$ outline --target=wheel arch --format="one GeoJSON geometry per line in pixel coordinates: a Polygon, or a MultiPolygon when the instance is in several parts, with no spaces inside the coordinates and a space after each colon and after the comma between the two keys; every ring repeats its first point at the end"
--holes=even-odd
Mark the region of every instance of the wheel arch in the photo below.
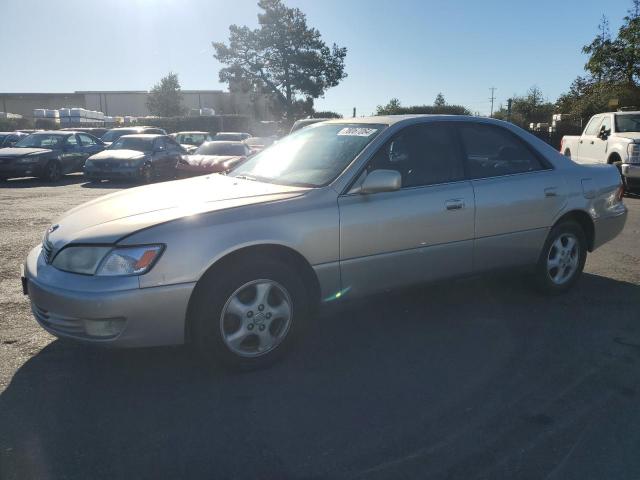
{"type": "Polygon", "coordinates": [[[210,265],[198,280],[194,289],[190,295],[185,322],[185,342],[190,342],[192,329],[191,325],[192,311],[196,302],[194,301],[205,284],[207,278],[220,274],[237,262],[249,258],[265,258],[274,259],[293,266],[300,276],[311,298],[311,303],[314,310],[320,303],[321,290],[319,280],[312,266],[302,254],[290,247],[279,244],[267,243],[241,247],[226,254],[210,265]]]}
{"type": "Polygon", "coordinates": [[[622,161],[622,159],[621,154],[616,151],[614,151],[610,153],[607,159],[607,163],[610,164],[610,165],[616,163],[614,162],[622,161]]]}
{"type": "Polygon", "coordinates": [[[588,251],[593,251],[595,238],[595,226],[593,220],[589,214],[582,210],[573,210],[566,213],[559,218],[554,224],[554,226],[566,221],[573,221],[579,224],[585,233],[588,251]]]}

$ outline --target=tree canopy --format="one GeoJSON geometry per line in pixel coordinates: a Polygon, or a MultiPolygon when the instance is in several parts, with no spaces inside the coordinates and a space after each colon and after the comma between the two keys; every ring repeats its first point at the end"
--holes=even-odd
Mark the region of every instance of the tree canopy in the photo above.
{"type": "Polygon", "coordinates": [[[152,115],[164,117],[178,116],[184,114],[186,110],[182,104],[182,98],[181,89],[177,74],[171,72],[161,79],[151,90],[146,103],[147,107],[152,115]]]}
{"type": "Polygon", "coordinates": [[[588,57],[585,67],[586,75],[578,76],[572,83],[568,92],[560,96],[556,104],[556,111],[573,114],[577,117],[585,118],[597,113],[621,106],[640,106],[640,0],[632,0],[632,4],[615,37],[610,34],[608,18],[603,16],[598,27],[598,33],[591,43],[583,47],[583,51],[588,57]]]}
{"type": "Polygon", "coordinates": [[[459,105],[449,105],[444,102],[444,96],[439,93],[433,105],[417,105],[405,107],[401,105],[401,103],[397,98],[393,98],[385,105],[378,105],[376,113],[378,115],[390,115],[413,114],[439,114],[462,115],[470,115],[470,111],[463,106],[459,105]]]}
{"type": "Polygon", "coordinates": [[[213,42],[214,57],[227,66],[219,71],[220,81],[228,83],[231,90],[258,91],[272,94],[280,107],[289,119],[312,110],[313,100],[323,95],[327,89],[335,86],[347,76],[344,62],[348,49],[333,44],[331,48],[323,41],[318,30],[308,26],[305,14],[299,8],[289,8],[280,0],[259,0],[258,7],[263,10],[258,16],[259,27],[253,30],[246,26],[230,25],[229,30],[229,43],[213,42]]]}
{"type": "Polygon", "coordinates": [[[554,104],[545,99],[541,90],[536,86],[531,86],[525,95],[513,95],[512,102],[511,116],[506,108],[502,106],[493,114],[494,118],[504,120],[508,120],[522,127],[527,128],[530,123],[549,122],[554,110],[554,104]]]}

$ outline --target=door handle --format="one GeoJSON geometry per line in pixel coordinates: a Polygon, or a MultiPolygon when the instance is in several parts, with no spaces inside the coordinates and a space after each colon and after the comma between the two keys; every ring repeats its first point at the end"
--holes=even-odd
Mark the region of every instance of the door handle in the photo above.
{"type": "Polygon", "coordinates": [[[590,143],[591,144],[593,145],[594,143],[593,139],[590,143]]]}
{"type": "Polygon", "coordinates": [[[582,144],[583,142],[583,140],[580,140],[579,143],[582,144]]]}
{"type": "Polygon", "coordinates": [[[545,198],[546,197],[553,197],[557,196],[557,188],[555,187],[548,187],[544,189],[545,198]]]}
{"type": "Polygon", "coordinates": [[[458,210],[463,209],[465,205],[463,199],[452,199],[445,201],[445,206],[447,210],[458,210]]]}

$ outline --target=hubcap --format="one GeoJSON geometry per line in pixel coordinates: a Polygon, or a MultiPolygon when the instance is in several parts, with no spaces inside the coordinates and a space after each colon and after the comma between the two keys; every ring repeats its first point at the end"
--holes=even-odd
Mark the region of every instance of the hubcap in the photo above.
{"type": "Polygon", "coordinates": [[[572,234],[568,233],[564,233],[557,238],[551,245],[547,259],[547,271],[550,278],[555,285],[562,285],[571,279],[577,270],[580,256],[580,247],[576,237],[572,234]]]}
{"type": "Polygon", "coordinates": [[[292,302],[286,289],[278,283],[272,280],[261,279],[244,284],[229,297],[222,311],[220,319],[220,328],[223,340],[228,348],[237,355],[245,357],[255,357],[263,355],[277,347],[285,338],[290,328],[292,317],[292,302]]]}

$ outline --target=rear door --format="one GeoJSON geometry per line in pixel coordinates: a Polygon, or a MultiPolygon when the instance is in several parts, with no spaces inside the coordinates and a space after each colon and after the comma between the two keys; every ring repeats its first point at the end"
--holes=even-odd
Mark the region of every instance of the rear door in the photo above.
{"type": "Polygon", "coordinates": [[[401,173],[402,186],[401,190],[373,194],[347,193],[339,197],[340,221],[340,264],[343,287],[356,296],[431,280],[462,275],[471,272],[472,266],[474,207],[473,190],[470,182],[464,178],[464,170],[458,142],[453,128],[446,124],[427,123],[405,128],[391,138],[372,158],[361,178],[372,171],[380,169],[395,170],[401,173]]]}
{"type": "Polygon", "coordinates": [[[566,201],[566,188],[564,181],[539,153],[512,132],[500,126],[468,122],[458,127],[467,167],[467,173],[472,183],[475,199],[475,233],[473,263],[475,272],[533,264],[536,262],[549,228],[566,201]]]}

